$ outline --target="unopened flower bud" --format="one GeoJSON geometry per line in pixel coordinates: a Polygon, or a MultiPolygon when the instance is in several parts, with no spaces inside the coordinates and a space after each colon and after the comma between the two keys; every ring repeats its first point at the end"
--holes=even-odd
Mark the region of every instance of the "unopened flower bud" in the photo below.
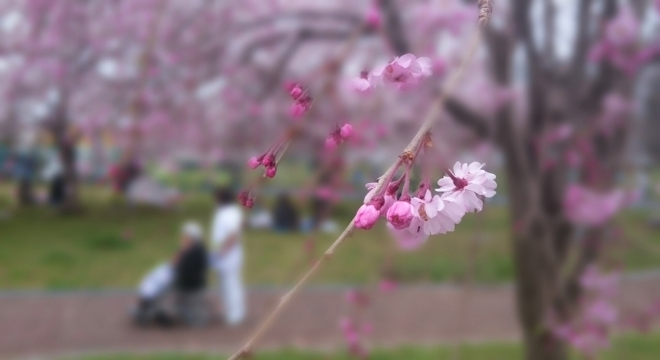
{"type": "Polygon", "coordinates": [[[270,178],[271,178],[275,177],[277,169],[277,167],[275,166],[270,166],[266,168],[265,175],[270,178]]]}
{"type": "Polygon", "coordinates": [[[340,130],[340,135],[343,140],[346,140],[353,136],[353,126],[347,123],[343,125],[340,130]]]}
{"type": "Polygon", "coordinates": [[[261,165],[261,159],[257,157],[253,157],[248,160],[248,165],[251,169],[255,169],[261,165]]]}

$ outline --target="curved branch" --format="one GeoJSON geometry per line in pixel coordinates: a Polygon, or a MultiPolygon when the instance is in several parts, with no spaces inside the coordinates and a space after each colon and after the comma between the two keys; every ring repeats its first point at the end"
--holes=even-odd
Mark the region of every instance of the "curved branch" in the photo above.
{"type": "Polygon", "coordinates": [[[385,33],[394,51],[398,55],[402,55],[410,52],[410,46],[406,38],[405,33],[398,9],[394,1],[395,0],[381,0],[378,2],[385,20],[385,33]]]}
{"type": "Polygon", "coordinates": [[[446,111],[459,123],[472,129],[477,136],[481,138],[485,138],[489,136],[490,132],[490,128],[485,118],[475,112],[460,101],[455,98],[450,97],[446,99],[445,106],[446,111]]]}
{"type": "Polygon", "coordinates": [[[349,23],[351,25],[358,25],[362,20],[362,16],[359,14],[343,11],[327,11],[305,10],[277,14],[259,18],[243,24],[240,24],[234,29],[238,32],[245,32],[260,27],[270,25],[277,21],[284,19],[297,19],[314,21],[329,20],[349,23]]]}

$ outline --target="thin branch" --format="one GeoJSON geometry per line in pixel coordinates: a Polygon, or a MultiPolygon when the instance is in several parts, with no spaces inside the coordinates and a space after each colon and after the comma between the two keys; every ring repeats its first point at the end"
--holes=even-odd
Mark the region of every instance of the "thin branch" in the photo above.
{"type": "Polygon", "coordinates": [[[487,138],[490,132],[490,128],[485,118],[475,112],[460,101],[455,98],[451,97],[446,99],[445,110],[459,123],[472,129],[477,136],[481,138],[487,138]]]}
{"type": "MultiPolygon", "coordinates": [[[[331,257],[335,251],[354,230],[354,223],[352,220],[341,234],[322,256],[287,294],[282,297],[276,307],[257,329],[241,349],[229,358],[229,360],[237,360],[249,355],[255,343],[272,324],[287,306],[302,287],[315,273],[319,269],[323,262],[331,257]]],[[[477,31],[471,42],[468,52],[461,65],[453,74],[447,84],[447,88],[432,105],[427,113],[426,118],[419,130],[408,146],[404,149],[403,153],[412,152],[421,146],[422,142],[438,117],[445,101],[447,94],[451,93],[456,86],[466,67],[473,57],[480,39],[481,32],[477,31]]],[[[377,185],[372,194],[378,193],[385,185],[386,179],[391,178],[391,176],[396,170],[400,161],[396,161],[379,180],[377,185]]],[[[370,201],[368,197],[365,201],[370,201]]]]}
{"type": "Polygon", "coordinates": [[[356,25],[362,22],[362,16],[359,14],[343,11],[326,11],[302,10],[300,11],[283,13],[262,17],[249,22],[237,25],[234,30],[238,32],[245,32],[259,27],[271,25],[275,22],[285,19],[292,19],[309,20],[315,22],[323,20],[329,20],[349,23],[351,25],[356,25]]]}
{"type": "MultiPolygon", "coordinates": [[[[348,39],[354,32],[350,30],[321,30],[305,27],[293,32],[289,31],[285,31],[269,34],[256,40],[245,47],[239,58],[242,64],[250,61],[255,51],[263,47],[270,47],[294,36],[299,37],[301,42],[315,40],[338,41],[348,39]]],[[[361,27],[363,34],[370,34],[367,28],[361,27]]]]}

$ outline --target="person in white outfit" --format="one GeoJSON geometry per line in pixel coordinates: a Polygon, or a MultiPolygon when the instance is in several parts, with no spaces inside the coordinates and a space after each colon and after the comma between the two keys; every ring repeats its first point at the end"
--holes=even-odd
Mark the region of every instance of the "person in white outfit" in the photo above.
{"type": "Polygon", "coordinates": [[[234,326],[243,322],[246,315],[246,306],[245,291],[242,278],[243,256],[243,249],[241,243],[241,237],[244,219],[242,207],[236,203],[234,193],[228,188],[217,189],[215,194],[217,205],[212,221],[211,232],[211,244],[210,248],[211,256],[211,265],[217,273],[221,298],[224,304],[226,324],[234,326]]]}

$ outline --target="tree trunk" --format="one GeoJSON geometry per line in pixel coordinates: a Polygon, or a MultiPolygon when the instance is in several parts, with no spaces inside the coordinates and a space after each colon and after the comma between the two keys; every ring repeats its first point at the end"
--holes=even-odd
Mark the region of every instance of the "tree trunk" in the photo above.
{"type": "Polygon", "coordinates": [[[541,230],[537,225],[532,225],[514,236],[514,255],[516,274],[516,288],[518,315],[524,336],[524,341],[526,353],[525,358],[529,360],[567,360],[567,346],[564,340],[556,338],[549,330],[546,323],[549,308],[553,305],[554,292],[551,279],[556,279],[559,269],[548,263],[547,259],[543,258],[543,242],[548,238],[540,235],[541,230]]]}

